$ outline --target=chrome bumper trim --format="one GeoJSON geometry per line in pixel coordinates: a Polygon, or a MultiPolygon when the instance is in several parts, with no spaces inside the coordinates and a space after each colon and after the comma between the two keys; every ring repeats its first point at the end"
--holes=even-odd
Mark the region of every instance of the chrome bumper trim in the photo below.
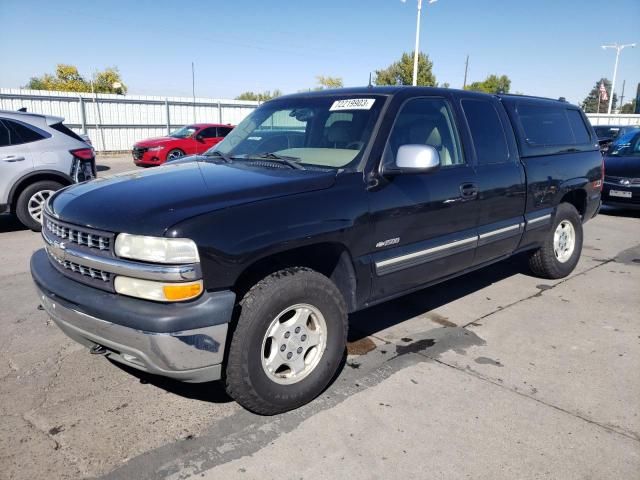
{"type": "Polygon", "coordinates": [[[76,341],[90,348],[99,345],[107,350],[106,356],[115,361],[143,371],[192,383],[206,382],[220,379],[228,325],[224,324],[185,331],[168,333],[157,333],[141,331],[108,322],[80,312],[62,300],[51,298],[38,288],[41,302],[44,309],[63,332],[76,341]]]}

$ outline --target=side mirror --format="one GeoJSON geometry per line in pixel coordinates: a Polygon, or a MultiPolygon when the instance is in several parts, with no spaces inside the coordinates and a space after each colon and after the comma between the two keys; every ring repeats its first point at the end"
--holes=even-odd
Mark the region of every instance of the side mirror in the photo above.
{"type": "Polygon", "coordinates": [[[394,169],[392,166],[391,173],[428,173],[440,167],[440,159],[438,151],[432,145],[416,144],[407,144],[399,147],[396,158],[396,164],[394,169]]]}
{"type": "Polygon", "coordinates": [[[201,142],[205,139],[204,138],[202,134],[199,134],[195,136],[195,140],[201,142]]]}

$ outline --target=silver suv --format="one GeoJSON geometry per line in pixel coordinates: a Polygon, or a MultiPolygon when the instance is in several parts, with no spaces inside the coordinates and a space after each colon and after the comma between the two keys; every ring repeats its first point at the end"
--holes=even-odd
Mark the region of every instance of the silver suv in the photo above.
{"type": "Polygon", "coordinates": [[[94,151],[82,138],[63,124],[63,118],[23,112],[6,111],[0,110],[0,213],[13,212],[23,224],[34,231],[39,231],[41,227],[43,205],[53,192],[67,185],[95,178],[96,174],[94,151]]]}

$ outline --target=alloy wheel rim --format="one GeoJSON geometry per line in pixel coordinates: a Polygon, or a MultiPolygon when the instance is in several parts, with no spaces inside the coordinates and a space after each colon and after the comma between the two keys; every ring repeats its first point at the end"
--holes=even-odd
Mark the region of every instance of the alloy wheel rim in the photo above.
{"type": "Polygon", "coordinates": [[[27,206],[28,212],[32,219],[36,221],[40,224],[42,224],[42,215],[45,203],[54,192],[53,190],[42,190],[33,194],[28,201],[27,206]]]}
{"type": "Polygon", "coordinates": [[[326,322],[321,312],[314,306],[307,304],[297,304],[286,308],[274,318],[267,329],[262,343],[261,358],[263,369],[269,379],[279,384],[286,385],[297,383],[305,378],[316,368],[326,349],[326,322]]]}
{"type": "Polygon", "coordinates": [[[570,259],[575,249],[575,230],[572,223],[567,220],[563,220],[558,225],[554,233],[554,244],[553,242],[554,253],[558,261],[564,263],[570,259]]]}
{"type": "Polygon", "coordinates": [[[169,153],[168,158],[172,160],[173,159],[179,158],[183,156],[181,152],[179,151],[173,151],[169,153]]]}

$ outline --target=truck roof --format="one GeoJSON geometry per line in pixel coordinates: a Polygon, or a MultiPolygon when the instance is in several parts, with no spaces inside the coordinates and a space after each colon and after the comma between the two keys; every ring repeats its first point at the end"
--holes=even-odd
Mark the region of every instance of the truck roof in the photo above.
{"type": "Polygon", "coordinates": [[[562,100],[543,97],[518,94],[491,94],[466,90],[436,87],[390,86],[367,86],[363,87],[354,87],[335,89],[330,89],[296,93],[277,98],[305,97],[310,96],[343,95],[364,95],[369,94],[386,95],[391,96],[409,90],[415,91],[418,94],[427,92],[431,94],[448,92],[461,93],[483,97],[491,96],[499,98],[510,99],[515,99],[519,98],[531,100],[538,100],[546,102],[553,102],[560,103],[566,106],[567,102],[562,100]]]}

